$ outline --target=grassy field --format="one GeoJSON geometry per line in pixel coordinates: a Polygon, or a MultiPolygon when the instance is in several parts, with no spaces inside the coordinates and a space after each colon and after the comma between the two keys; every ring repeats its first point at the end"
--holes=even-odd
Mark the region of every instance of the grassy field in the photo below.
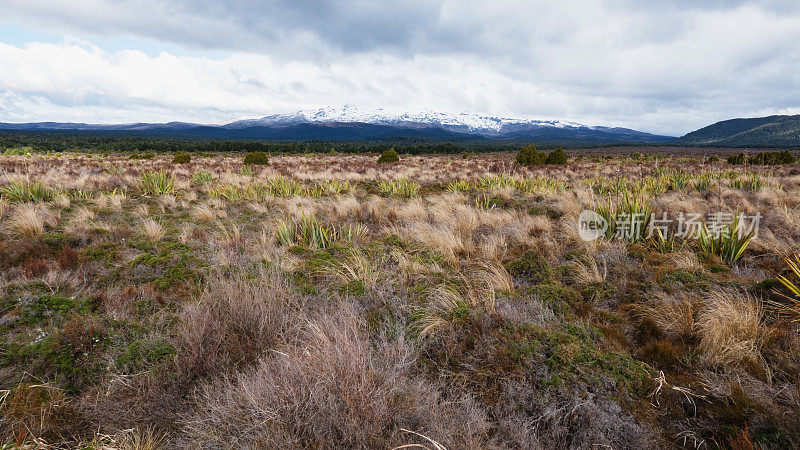
{"type": "Polygon", "coordinates": [[[800,229],[800,166],[736,166],[690,154],[571,158],[567,165],[520,168],[511,154],[401,157],[400,163],[379,164],[373,155],[273,156],[269,165],[243,165],[243,155],[193,155],[188,163],[175,163],[167,153],[149,159],[69,153],[0,158],[0,448],[287,448],[391,448],[410,444],[434,448],[779,448],[800,446],[800,315],[796,252],[800,229]],[[688,214],[701,216],[696,235],[683,237],[674,222],[663,232],[651,234],[647,225],[688,214]],[[578,224],[583,210],[594,211],[610,225],[598,240],[583,240],[578,224]],[[718,238],[708,216],[760,217],[757,237],[727,222],[718,238]],[[625,231],[621,216],[642,217],[644,228],[625,231]]]}

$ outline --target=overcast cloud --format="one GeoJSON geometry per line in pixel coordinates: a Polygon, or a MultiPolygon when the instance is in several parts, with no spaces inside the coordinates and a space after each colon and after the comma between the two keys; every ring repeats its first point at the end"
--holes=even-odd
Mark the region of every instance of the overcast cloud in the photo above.
{"type": "Polygon", "coordinates": [[[300,109],[353,104],[363,107],[413,112],[427,109],[546,119],[562,119],[678,135],[724,118],[800,112],[800,1],[585,0],[556,1],[414,1],[204,0],[157,1],[153,0],[0,0],[0,25],[55,39],[29,39],[0,33],[0,121],[78,121],[97,122],[170,121],[220,122],[300,109]],[[108,42],[125,42],[123,49],[108,42]]]}

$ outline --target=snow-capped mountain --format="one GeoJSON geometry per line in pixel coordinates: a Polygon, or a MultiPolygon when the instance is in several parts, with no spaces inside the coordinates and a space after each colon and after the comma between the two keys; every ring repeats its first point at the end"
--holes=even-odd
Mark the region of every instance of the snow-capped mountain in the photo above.
{"type": "Polygon", "coordinates": [[[629,129],[582,125],[578,123],[555,120],[536,120],[495,117],[463,113],[451,114],[433,111],[414,113],[393,113],[380,109],[368,111],[350,105],[339,108],[325,108],[314,110],[303,110],[288,114],[277,114],[255,119],[245,119],[221,125],[206,125],[180,122],[109,125],[49,122],[20,124],[0,123],[0,130],[29,130],[62,132],[79,131],[149,137],[231,139],[288,141],[293,140],[362,141],[378,141],[397,138],[453,141],[498,140],[560,144],[659,143],[670,141],[672,137],[660,136],[629,129]]]}
{"type": "Polygon", "coordinates": [[[301,110],[293,113],[271,115],[256,119],[239,120],[226,125],[226,128],[237,129],[257,126],[274,127],[296,125],[306,123],[362,123],[410,128],[435,127],[455,132],[491,136],[543,127],[580,129],[584,128],[588,130],[597,128],[573,122],[554,120],[549,121],[495,117],[464,113],[451,114],[434,111],[426,111],[418,113],[409,113],[393,114],[381,109],[366,111],[352,105],[346,105],[340,108],[329,107],[312,110],[301,110]]]}

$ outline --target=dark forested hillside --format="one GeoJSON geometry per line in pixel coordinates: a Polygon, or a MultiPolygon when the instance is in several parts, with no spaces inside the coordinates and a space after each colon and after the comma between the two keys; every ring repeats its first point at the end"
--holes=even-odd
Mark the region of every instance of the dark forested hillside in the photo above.
{"type": "Polygon", "coordinates": [[[793,147],[800,146],[800,115],[788,116],[783,115],[758,118],[736,119],[726,120],[713,124],[690,133],[678,139],[674,144],[685,145],[692,145],[738,147],[793,147]]]}

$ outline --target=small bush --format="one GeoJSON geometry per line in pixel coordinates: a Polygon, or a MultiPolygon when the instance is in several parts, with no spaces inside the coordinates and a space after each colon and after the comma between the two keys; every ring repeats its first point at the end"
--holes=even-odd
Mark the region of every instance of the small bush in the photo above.
{"type": "Polygon", "coordinates": [[[560,147],[555,150],[549,154],[545,160],[545,164],[552,165],[562,165],[567,163],[568,159],[566,154],[563,149],[560,147]]]}
{"type": "Polygon", "coordinates": [[[266,152],[251,152],[246,155],[243,161],[244,165],[269,165],[269,158],[266,152]]]}
{"type": "Polygon", "coordinates": [[[186,164],[190,163],[191,159],[190,155],[186,153],[179,153],[174,156],[172,162],[174,164],[186,164]]]}
{"type": "Polygon", "coordinates": [[[761,152],[758,154],[753,156],[749,156],[745,153],[741,153],[736,155],[732,155],[727,158],[727,162],[732,165],[752,164],[753,165],[776,165],[793,164],[797,161],[795,157],[788,149],[780,152],[761,152]]]}
{"type": "Polygon", "coordinates": [[[387,163],[394,163],[399,161],[399,154],[394,150],[396,149],[392,148],[383,152],[380,156],[377,162],[380,164],[387,163]]]}
{"type": "Polygon", "coordinates": [[[540,165],[544,163],[546,157],[537,150],[535,144],[529,144],[531,145],[524,146],[518,154],[516,158],[517,163],[525,166],[529,166],[540,165]]]}
{"type": "Polygon", "coordinates": [[[135,153],[131,155],[130,154],[129,159],[134,160],[148,160],[153,158],[156,156],[152,153],[135,153]]]}

